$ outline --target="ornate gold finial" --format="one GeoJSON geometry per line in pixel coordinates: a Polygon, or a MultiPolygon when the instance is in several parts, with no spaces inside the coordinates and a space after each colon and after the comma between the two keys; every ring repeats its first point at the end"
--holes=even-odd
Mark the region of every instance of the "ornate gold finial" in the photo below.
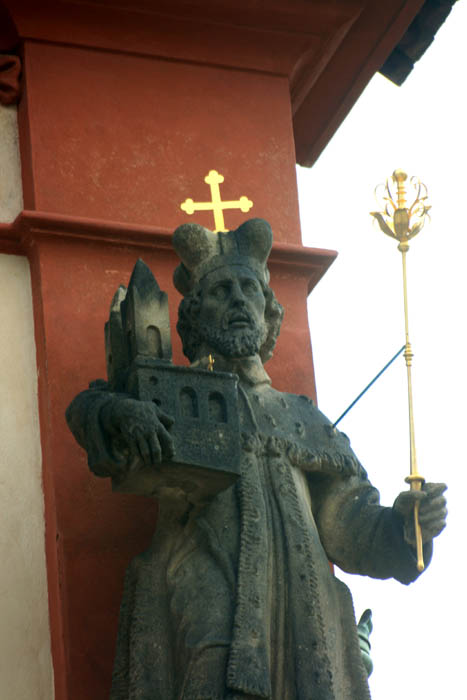
{"type": "Polygon", "coordinates": [[[211,194],[211,202],[194,202],[193,199],[187,198],[179,207],[189,215],[191,215],[196,211],[206,211],[213,210],[215,225],[214,233],[225,232],[229,229],[225,229],[223,209],[239,209],[246,214],[253,206],[253,202],[245,196],[241,196],[238,200],[224,201],[221,200],[219,184],[224,182],[224,176],[219,173],[215,170],[211,170],[203,180],[210,186],[211,194]]]}
{"type": "Polygon", "coordinates": [[[426,187],[418,178],[412,177],[407,184],[408,176],[402,169],[396,169],[391,178],[396,186],[396,193],[394,194],[389,178],[386,183],[377,186],[375,193],[384,211],[370,213],[378,222],[381,230],[387,235],[399,241],[399,248],[400,252],[409,248],[408,241],[419,233],[423,227],[430,208],[426,203],[428,196],[426,187]],[[412,205],[407,209],[407,198],[411,194],[412,205]]]}
{"type": "Polygon", "coordinates": [[[214,367],[215,359],[212,354],[209,354],[208,357],[208,362],[207,369],[212,372],[213,370],[214,372],[214,367]]]}
{"type": "MultiPolygon", "coordinates": [[[[406,479],[412,490],[420,491],[425,479],[418,472],[415,444],[411,371],[413,356],[412,348],[409,338],[406,257],[409,246],[408,241],[419,233],[423,227],[430,208],[426,202],[428,196],[426,186],[413,176],[408,182],[409,187],[407,192],[407,185],[408,175],[402,170],[397,168],[392,175],[392,179],[396,186],[397,191],[394,197],[388,177],[385,185],[379,185],[376,189],[376,193],[382,201],[383,211],[370,213],[378,222],[381,231],[399,242],[398,249],[402,255],[405,331],[405,349],[404,354],[407,372],[409,417],[410,449],[410,474],[406,479]],[[412,195],[412,205],[407,208],[407,198],[412,195]]],[[[419,522],[419,503],[417,502],[414,509],[414,518],[417,552],[417,567],[420,572],[424,570],[422,533],[419,522]]]]}
{"type": "Polygon", "coordinates": [[[398,208],[403,208],[406,206],[406,202],[405,197],[406,193],[404,184],[407,179],[407,173],[400,169],[396,169],[393,173],[392,178],[396,182],[397,188],[397,200],[398,208]]]}

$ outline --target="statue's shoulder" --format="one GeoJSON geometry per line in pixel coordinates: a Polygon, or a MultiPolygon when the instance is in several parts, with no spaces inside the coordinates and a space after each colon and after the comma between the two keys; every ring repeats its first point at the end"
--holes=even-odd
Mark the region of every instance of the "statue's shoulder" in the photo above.
{"type": "Polygon", "coordinates": [[[332,428],[332,423],[318,408],[313,399],[306,395],[278,391],[272,387],[269,387],[265,393],[265,402],[272,408],[281,411],[282,420],[304,420],[308,423],[311,423],[332,428]]]}
{"type": "Polygon", "coordinates": [[[317,407],[313,400],[308,396],[282,392],[269,387],[264,393],[264,407],[272,417],[275,433],[282,435],[285,440],[295,448],[289,453],[295,455],[296,465],[309,471],[307,464],[313,465],[313,470],[323,470],[331,473],[353,475],[357,474],[366,479],[366,474],[351,448],[349,438],[335,427],[332,423],[317,407]]]}

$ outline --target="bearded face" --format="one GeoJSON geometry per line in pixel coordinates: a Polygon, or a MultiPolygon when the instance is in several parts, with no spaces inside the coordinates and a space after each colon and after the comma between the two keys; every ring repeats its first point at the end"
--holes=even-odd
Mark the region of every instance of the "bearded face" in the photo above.
{"type": "Polygon", "coordinates": [[[203,281],[200,307],[198,319],[198,332],[203,341],[211,348],[226,357],[247,357],[258,353],[267,336],[267,328],[264,317],[265,306],[266,302],[262,288],[253,271],[244,266],[231,266],[220,268],[208,274],[203,281]]]}
{"type": "Polygon", "coordinates": [[[201,336],[210,347],[225,357],[232,358],[248,357],[259,353],[266,336],[266,328],[256,328],[251,324],[252,327],[241,332],[231,333],[225,330],[213,328],[212,326],[201,326],[199,329],[201,336]]]}

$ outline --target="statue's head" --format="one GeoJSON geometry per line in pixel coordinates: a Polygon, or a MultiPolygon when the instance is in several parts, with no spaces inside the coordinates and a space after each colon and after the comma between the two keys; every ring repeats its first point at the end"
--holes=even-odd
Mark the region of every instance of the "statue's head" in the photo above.
{"type": "Polygon", "coordinates": [[[272,232],[268,223],[260,219],[253,219],[241,225],[238,229],[224,233],[214,233],[196,224],[181,225],[174,233],[173,244],[182,262],[176,269],[174,275],[174,285],[184,296],[179,308],[179,319],[177,328],[182,340],[184,353],[192,361],[196,359],[204,347],[228,357],[243,357],[258,353],[264,363],[271,357],[278,336],[283,315],[283,309],[268,286],[269,274],[266,264],[272,244],[272,232]]]}

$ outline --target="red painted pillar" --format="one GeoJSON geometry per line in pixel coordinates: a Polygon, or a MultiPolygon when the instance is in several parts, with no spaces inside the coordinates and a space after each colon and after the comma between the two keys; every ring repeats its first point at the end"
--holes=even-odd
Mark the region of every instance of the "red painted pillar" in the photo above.
{"type": "Polygon", "coordinates": [[[210,198],[204,178],[212,168],[224,175],[220,196],[227,201],[245,195],[254,202],[249,215],[233,209],[225,213],[226,226],[233,229],[250,216],[266,218],[272,225],[276,240],[271,259],[272,284],[287,313],[276,356],[267,367],[277,388],[314,395],[314,380],[306,310],[306,296],[334,257],[326,251],[303,250],[300,241],[291,109],[288,78],[273,69],[275,56],[232,28],[210,44],[211,55],[202,55],[203,43],[192,38],[190,24],[184,29],[182,20],[161,30],[152,15],[132,15],[133,26],[120,22],[118,12],[79,4],[45,3],[40,13],[30,11],[30,3],[17,3],[17,19],[23,39],[24,88],[19,113],[25,211],[9,233],[31,257],[39,373],[50,613],[57,700],[101,700],[108,695],[123,575],[130,558],[146,547],[156,522],[156,505],[147,499],[111,494],[110,485],[88,473],[85,453],[77,447],[65,423],[64,412],[71,399],[93,379],[105,376],[103,329],[112,295],[119,283],[127,283],[136,258],[143,257],[169,295],[174,345],[174,362],[185,363],[175,329],[179,297],[170,280],[177,261],[170,245],[170,233],[182,222],[194,220],[212,229],[213,215],[205,211],[188,218],[179,205],[188,197],[201,202],[210,198]],[[101,23],[95,23],[95,12],[100,13],[101,23]],[[73,27],[73,34],[64,34],[67,26],[73,27]]]}

